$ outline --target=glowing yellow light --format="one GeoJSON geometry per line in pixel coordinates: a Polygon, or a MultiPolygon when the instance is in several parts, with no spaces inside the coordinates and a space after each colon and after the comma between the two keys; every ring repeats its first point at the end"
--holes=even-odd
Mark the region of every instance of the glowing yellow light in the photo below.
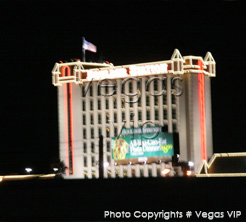
{"type": "Polygon", "coordinates": [[[190,176],[191,175],[191,171],[189,169],[186,173],[187,176],[190,176]]]}
{"type": "Polygon", "coordinates": [[[160,172],[164,175],[168,175],[166,174],[170,173],[171,170],[167,168],[164,169],[160,172]]]}
{"type": "Polygon", "coordinates": [[[0,176],[0,182],[4,181],[3,180],[2,176],[1,178],[0,176]]]}

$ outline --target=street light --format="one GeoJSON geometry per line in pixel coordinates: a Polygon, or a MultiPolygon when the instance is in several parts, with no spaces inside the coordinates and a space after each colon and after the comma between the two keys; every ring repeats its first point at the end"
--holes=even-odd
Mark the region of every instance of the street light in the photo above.
{"type": "Polygon", "coordinates": [[[192,173],[191,170],[187,170],[186,173],[187,176],[191,176],[192,173]]]}
{"type": "Polygon", "coordinates": [[[104,162],[104,167],[108,167],[109,165],[109,163],[108,162],[104,162]]]}
{"type": "Polygon", "coordinates": [[[167,168],[165,168],[160,172],[164,175],[166,175],[170,173],[171,169],[167,168]]]}
{"type": "Polygon", "coordinates": [[[32,168],[25,168],[26,172],[30,174],[31,171],[32,173],[32,168]]]}
{"type": "Polygon", "coordinates": [[[194,162],[190,161],[189,160],[188,164],[191,168],[192,167],[194,166],[194,162]]]}
{"type": "Polygon", "coordinates": [[[58,170],[58,168],[53,168],[53,171],[57,172],[58,170]]]}

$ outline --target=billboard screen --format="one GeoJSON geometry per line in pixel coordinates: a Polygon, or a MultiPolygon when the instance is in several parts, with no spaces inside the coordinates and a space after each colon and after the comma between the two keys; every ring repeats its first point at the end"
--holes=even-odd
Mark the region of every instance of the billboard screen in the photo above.
{"type": "MultiPolygon", "coordinates": [[[[154,133],[144,133],[140,134],[138,133],[129,135],[125,135],[121,134],[121,136],[117,138],[118,137],[113,137],[111,141],[112,157],[115,160],[122,160],[138,158],[147,157],[147,158],[152,157],[174,156],[173,139],[173,134],[169,133],[162,133],[157,131],[154,133]]],[[[136,128],[129,132],[140,132],[139,128],[136,128]]],[[[153,127],[152,129],[151,131],[153,131],[153,127]]]]}

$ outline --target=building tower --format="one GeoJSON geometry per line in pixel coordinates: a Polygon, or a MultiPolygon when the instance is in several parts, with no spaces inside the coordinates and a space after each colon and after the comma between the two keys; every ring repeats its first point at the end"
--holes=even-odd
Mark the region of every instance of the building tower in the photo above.
{"type": "Polygon", "coordinates": [[[119,165],[112,157],[111,139],[119,133],[123,125],[127,128],[139,128],[147,121],[151,121],[156,125],[167,129],[168,133],[177,133],[179,138],[179,147],[180,161],[193,161],[195,172],[201,163],[213,154],[212,139],[212,123],[210,77],[215,77],[215,62],[210,52],[204,58],[196,56],[182,56],[176,48],[171,59],[166,61],[119,66],[108,64],[88,63],[84,62],[56,63],[52,71],[52,85],[57,86],[58,92],[59,143],[60,158],[68,167],[65,178],[98,178],[99,174],[97,162],[98,156],[99,134],[104,136],[104,160],[105,164],[104,177],[152,177],[160,176],[160,170],[171,163],[171,156],[157,157],[158,161],[146,161],[142,163],[119,165]],[[137,103],[130,103],[137,99],[137,103]]]}

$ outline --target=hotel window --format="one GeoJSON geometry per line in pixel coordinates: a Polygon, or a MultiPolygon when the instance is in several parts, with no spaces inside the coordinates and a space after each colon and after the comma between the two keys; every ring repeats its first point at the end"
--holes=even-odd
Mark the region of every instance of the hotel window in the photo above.
{"type": "Polygon", "coordinates": [[[83,143],[84,154],[85,153],[87,153],[87,143],[83,143]]]}
{"type": "Polygon", "coordinates": [[[125,84],[121,84],[121,94],[124,94],[125,90],[125,84]]]}
{"type": "Polygon", "coordinates": [[[96,165],[95,161],[95,157],[93,155],[91,158],[92,162],[92,166],[95,166],[96,165]]]}
{"type": "Polygon", "coordinates": [[[109,115],[110,114],[106,113],[106,123],[109,123],[109,115]]]}
{"type": "Polygon", "coordinates": [[[82,86],[81,88],[82,92],[81,90],[82,94],[82,97],[85,97],[85,86],[82,86]]]}
{"type": "Polygon", "coordinates": [[[111,162],[111,158],[109,154],[107,157],[107,162],[110,163],[111,162]]]}
{"type": "Polygon", "coordinates": [[[91,123],[93,126],[94,123],[94,119],[92,114],[91,116],[91,123]]]}
{"type": "Polygon", "coordinates": [[[143,177],[144,175],[144,173],[143,169],[140,169],[140,177],[143,177]]]}
{"type": "Polygon", "coordinates": [[[148,169],[148,176],[151,177],[152,177],[152,170],[150,169],[148,169]]]}
{"type": "Polygon", "coordinates": [[[131,122],[134,121],[134,117],[135,115],[132,111],[130,114],[130,120],[131,122]]]}
{"type": "Polygon", "coordinates": [[[167,96],[166,95],[162,95],[163,97],[163,104],[166,105],[167,103],[167,96]]]}
{"type": "Polygon", "coordinates": [[[122,121],[126,120],[125,119],[125,112],[122,112],[122,121]]]}
{"type": "Polygon", "coordinates": [[[111,142],[107,141],[107,152],[110,152],[110,143],[111,142]]]}
{"type": "Polygon", "coordinates": [[[87,157],[84,157],[84,167],[87,167],[87,157]]]}
{"type": "Polygon", "coordinates": [[[109,92],[109,88],[108,85],[105,85],[105,93],[107,96],[109,92]]]}
{"type": "Polygon", "coordinates": [[[94,130],[95,129],[91,128],[91,138],[94,138],[94,130]]]}
{"type": "Polygon", "coordinates": [[[108,170],[108,178],[111,178],[112,177],[111,172],[112,171],[108,170]]]}
{"type": "Polygon", "coordinates": [[[83,115],[83,124],[86,125],[86,117],[87,116],[83,115]]]}
{"type": "Polygon", "coordinates": [[[101,124],[101,114],[98,114],[98,123],[101,124]]]}
{"type": "Polygon", "coordinates": [[[106,109],[109,109],[109,103],[108,99],[105,100],[106,104],[106,109]]]}
{"type": "Polygon", "coordinates": [[[150,100],[149,96],[146,96],[146,106],[149,106],[150,102],[150,100]]]}
{"type": "Polygon", "coordinates": [[[130,97],[129,99],[129,103],[130,107],[133,107],[133,103],[134,105],[133,101],[133,97],[130,97]]]}
{"type": "Polygon", "coordinates": [[[127,175],[127,170],[124,170],[123,173],[123,175],[126,179],[127,175]]]}
{"type": "Polygon", "coordinates": [[[100,127],[98,131],[100,137],[101,134],[102,136],[102,129],[100,127]]]}
{"type": "Polygon", "coordinates": [[[100,96],[101,94],[101,88],[99,84],[98,83],[97,90],[97,95],[100,96]]]}
{"type": "Polygon", "coordinates": [[[138,79],[137,86],[137,90],[141,92],[141,81],[142,80],[138,79]]]}
{"type": "Polygon", "coordinates": [[[176,98],[173,94],[172,96],[172,104],[175,104],[176,102],[176,98]]]}
{"type": "Polygon", "coordinates": [[[145,89],[147,93],[149,90],[150,83],[149,85],[148,82],[148,78],[145,82],[145,89]]]}
{"type": "Polygon", "coordinates": [[[177,131],[177,127],[175,123],[173,125],[173,132],[176,132],[177,131]]]}
{"type": "Polygon", "coordinates": [[[138,113],[138,120],[142,120],[142,114],[140,110],[138,113]]]}
{"type": "Polygon", "coordinates": [[[132,169],[132,177],[133,177],[137,176],[135,174],[135,169],[132,169]]]}
{"type": "Polygon", "coordinates": [[[86,129],[83,129],[83,138],[86,139],[86,129]]]}
{"type": "Polygon", "coordinates": [[[122,97],[121,102],[122,108],[125,108],[125,99],[123,98],[122,97]]]}
{"type": "Polygon", "coordinates": [[[131,80],[129,83],[129,93],[132,93],[133,91],[133,84],[131,80]]]}
{"type": "Polygon", "coordinates": [[[84,171],[84,175],[85,179],[88,179],[88,175],[87,171],[84,171]]]}
{"type": "Polygon", "coordinates": [[[154,96],[154,101],[155,105],[159,105],[159,104],[158,100],[159,96],[154,96]]]}
{"type": "Polygon", "coordinates": [[[154,79],[153,83],[154,81],[154,91],[157,91],[158,89],[158,79],[154,79]]]}
{"type": "Polygon", "coordinates": [[[161,176],[161,172],[160,171],[162,170],[157,168],[157,177],[160,177],[161,176]]]}
{"type": "Polygon", "coordinates": [[[114,123],[117,123],[117,115],[118,114],[114,113],[114,123]]]}
{"type": "Polygon", "coordinates": [[[86,109],[86,105],[84,100],[83,102],[83,111],[87,110],[86,109]]]}
{"type": "Polygon", "coordinates": [[[172,119],[176,119],[176,110],[174,109],[172,109],[172,119]]]}
{"type": "Polygon", "coordinates": [[[163,119],[167,119],[167,110],[164,109],[163,112],[163,119]]]}
{"type": "Polygon", "coordinates": [[[117,107],[117,102],[115,98],[114,99],[114,103],[113,101],[114,109],[118,108],[117,107]]]}
{"type": "Polygon", "coordinates": [[[96,174],[95,171],[92,171],[92,178],[96,178],[96,174]]]}
{"type": "Polygon", "coordinates": [[[101,110],[101,100],[99,98],[98,103],[98,110],[101,110]]]}
{"type": "Polygon", "coordinates": [[[159,120],[159,114],[158,110],[155,110],[155,120],[159,120]]]}
{"type": "Polygon", "coordinates": [[[93,141],[91,144],[91,152],[94,153],[95,153],[95,146],[93,141]]]}
{"type": "Polygon", "coordinates": [[[93,101],[91,99],[90,104],[90,110],[93,110],[93,101]]]}
{"type": "Polygon", "coordinates": [[[93,85],[91,85],[90,88],[90,96],[93,96],[93,85]]]}
{"type": "Polygon", "coordinates": [[[146,114],[146,119],[149,120],[150,120],[150,111],[147,111],[146,114]]]}
{"type": "Polygon", "coordinates": [[[117,130],[118,130],[116,126],[114,129],[114,136],[117,136],[118,132],[117,130]]]}
{"type": "Polygon", "coordinates": [[[138,107],[141,107],[142,106],[141,97],[141,96],[138,97],[138,101],[137,104],[138,102],[138,107]]]}
{"type": "Polygon", "coordinates": [[[110,135],[109,128],[106,128],[106,137],[108,137],[109,139],[110,135]]]}

